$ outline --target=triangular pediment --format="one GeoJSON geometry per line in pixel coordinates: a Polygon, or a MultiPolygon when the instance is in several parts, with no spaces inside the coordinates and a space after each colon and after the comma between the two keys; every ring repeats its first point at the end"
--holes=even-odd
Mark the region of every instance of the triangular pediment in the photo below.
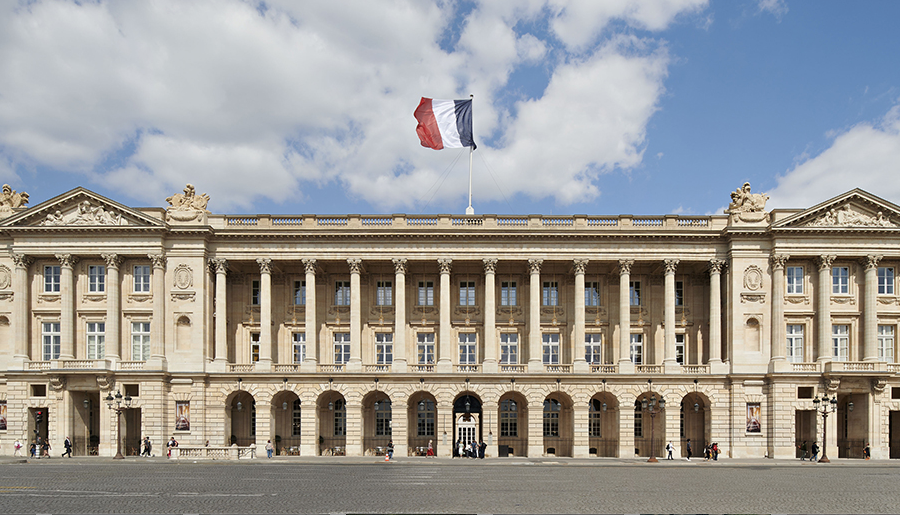
{"type": "Polygon", "coordinates": [[[900,207],[894,204],[860,189],[855,189],[795,214],[780,221],[773,225],[772,229],[808,229],[812,230],[829,229],[895,229],[900,228],[900,207]]]}
{"type": "Polygon", "coordinates": [[[0,221],[0,227],[9,228],[90,228],[165,227],[163,222],[82,187],[78,187],[65,193],[22,211],[0,221]]]}

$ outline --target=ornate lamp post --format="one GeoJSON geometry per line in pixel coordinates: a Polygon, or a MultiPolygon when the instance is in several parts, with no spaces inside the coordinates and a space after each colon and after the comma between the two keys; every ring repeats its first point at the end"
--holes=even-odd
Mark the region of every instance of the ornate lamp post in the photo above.
{"type": "Polygon", "coordinates": [[[114,459],[124,459],[121,449],[122,444],[121,423],[121,415],[124,410],[131,408],[132,403],[132,399],[130,395],[122,396],[121,392],[118,389],[114,397],[110,392],[105,399],[107,405],[110,410],[115,412],[117,424],[117,453],[114,457],[114,459]]]}
{"type": "Polygon", "coordinates": [[[827,394],[823,392],[821,399],[818,397],[814,398],[813,401],[816,411],[822,416],[823,424],[823,433],[822,456],[819,460],[820,463],[830,463],[830,461],[827,457],[826,453],[827,445],[827,418],[830,413],[836,413],[838,400],[835,395],[830,399],[828,399],[827,394]]]}
{"type": "MultiPolygon", "coordinates": [[[[658,461],[655,455],[654,443],[655,425],[655,416],[663,411],[665,407],[665,399],[660,395],[658,403],[656,397],[650,390],[651,395],[649,401],[645,398],[641,403],[642,411],[646,411],[651,416],[651,431],[650,454],[650,458],[646,461],[653,463],[657,463],[658,461]]],[[[652,388],[652,382],[648,381],[651,385],[652,388]]]]}

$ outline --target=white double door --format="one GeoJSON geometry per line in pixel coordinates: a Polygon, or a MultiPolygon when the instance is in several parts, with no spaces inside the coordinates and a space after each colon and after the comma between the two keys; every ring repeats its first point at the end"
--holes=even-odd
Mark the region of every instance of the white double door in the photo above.
{"type": "Polygon", "coordinates": [[[479,438],[478,427],[479,415],[475,414],[462,414],[457,416],[456,425],[456,441],[461,441],[466,444],[468,444],[473,441],[478,442],[479,438]]]}

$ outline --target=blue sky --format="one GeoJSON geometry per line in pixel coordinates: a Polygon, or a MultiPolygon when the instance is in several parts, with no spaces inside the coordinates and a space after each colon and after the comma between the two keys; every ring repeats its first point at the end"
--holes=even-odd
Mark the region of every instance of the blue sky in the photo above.
{"type": "Polygon", "coordinates": [[[466,204],[468,150],[433,151],[419,146],[412,115],[420,96],[460,99],[475,94],[475,213],[720,214],[732,191],[746,181],[772,196],[768,207],[808,207],[857,186],[900,204],[900,70],[898,66],[900,1],[861,2],[754,0],[558,0],[289,2],[201,1],[188,4],[162,0],[155,2],[0,1],[0,181],[29,194],[33,205],[80,185],[129,205],[165,207],[165,198],[190,183],[210,195],[213,213],[464,213],[466,204]]]}

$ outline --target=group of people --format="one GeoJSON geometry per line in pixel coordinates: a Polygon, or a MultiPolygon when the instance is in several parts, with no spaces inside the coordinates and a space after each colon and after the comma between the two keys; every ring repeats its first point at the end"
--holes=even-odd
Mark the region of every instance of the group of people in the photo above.
{"type": "MultiPolygon", "coordinates": [[[[713,442],[704,447],[704,455],[705,461],[711,460],[716,461],[720,451],[717,443],[713,442]]],[[[689,461],[693,455],[693,447],[690,438],[685,441],[686,457],[687,461],[689,461]]],[[[670,440],[664,449],[667,451],[667,460],[673,460],[673,454],[676,448],[670,440]]]]}
{"type": "MultiPolygon", "coordinates": [[[[30,444],[29,452],[31,458],[40,459],[41,457],[50,458],[50,454],[51,446],[48,439],[44,439],[39,435],[35,437],[35,441],[30,444]]],[[[71,458],[71,442],[67,436],[66,441],[68,443],[67,450],[71,458]]],[[[15,443],[17,453],[22,447],[18,440],[15,443]]]]}
{"type": "Polygon", "coordinates": [[[705,461],[716,461],[720,451],[719,450],[718,444],[714,442],[707,445],[704,450],[704,455],[705,461]]]}
{"type": "Polygon", "coordinates": [[[800,451],[801,461],[805,461],[807,458],[811,461],[815,462],[818,460],[819,446],[815,440],[810,447],[807,445],[807,441],[804,440],[798,447],[800,451]],[[810,457],[809,451],[813,452],[810,457]]]}
{"type": "Polygon", "coordinates": [[[487,445],[482,439],[479,443],[474,440],[467,443],[460,439],[458,439],[455,444],[453,452],[453,457],[457,457],[478,458],[483,459],[485,456],[485,452],[487,445]]]}

